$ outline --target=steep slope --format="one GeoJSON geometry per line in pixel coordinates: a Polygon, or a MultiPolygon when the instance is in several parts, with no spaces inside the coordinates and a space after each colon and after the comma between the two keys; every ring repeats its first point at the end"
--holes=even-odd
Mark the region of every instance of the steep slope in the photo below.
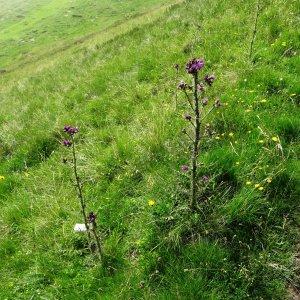
{"type": "Polygon", "coordinates": [[[26,76],[18,77],[18,72],[2,76],[0,99],[1,144],[0,189],[1,210],[0,215],[0,246],[1,264],[0,299],[11,299],[207,299],[285,299],[288,287],[297,290],[299,283],[293,260],[299,225],[299,165],[297,158],[299,147],[299,121],[297,117],[299,100],[299,37],[296,30],[299,24],[295,14],[299,4],[295,1],[265,1],[260,12],[253,59],[248,58],[256,14],[256,1],[213,1],[188,1],[175,6],[151,24],[138,27],[99,46],[96,38],[85,47],[76,48],[62,56],[56,64],[26,76]],[[219,96],[224,104],[221,110],[208,120],[215,134],[203,142],[200,173],[210,178],[201,196],[205,203],[201,212],[190,215],[185,207],[188,178],[179,172],[181,165],[188,162],[188,146],[180,130],[186,125],[182,117],[188,108],[176,88],[179,79],[189,79],[183,71],[178,76],[173,64],[179,63],[182,69],[190,57],[205,57],[207,72],[217,76],[213,97],[219,96]],[[81,220],[78,203],[71,179],[70,153],[60,145],[62,126],[72,123],[80,128],[78,149],[81,176],[85,179],[85,193],[89,208],[98,214],[99,229],[103,238],[106,263],[102,266],[84,250],[84,237],[73,233],[73,225],[81,220]],[[150,198],[155,200],[155,206],[147,205],[150,198]],[[263,191],[256,189],[254,184],[261,184],[263,191]]]}
{"type": "Polygon", "coordinates": [[[167,5],[174,3],[175,1],[150,0],[146,1],[135,0],[129,1],[117,1],[107,0],[103,1],[79,0],[54,0],[50,1],[44,0],[14,0],[12,1],[0,0],[0,68],[7,70],[14,68],[19,64],[28,63],[42,56],[68,48],[74,44],[82,42],[88,36],[97,32],[103,32],[121,22],[132,19],[140,15],[167,5]]]}

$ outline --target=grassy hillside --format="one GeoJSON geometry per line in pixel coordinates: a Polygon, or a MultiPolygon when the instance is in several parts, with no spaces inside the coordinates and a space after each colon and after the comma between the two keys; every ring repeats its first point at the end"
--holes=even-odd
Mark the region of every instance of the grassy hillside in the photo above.
{"type": "Polygon", "coordinates": [[[146,1],[135,0],[127,1],[118,1],[107,0],[103,1],[81,0],[16,0],[10,1],[4,0],[0,0],[0,68],[9,70],[14,64],[30,61],[44,54],[66,48],[75,43],[82,42],[88,34],[95,34],[95,32],[103,32],[118,22],[122,22],[159,7],[163,4],[169,4],[173,1],[150,0],[146,1]]]}
{"type": "MultiPolygon", "coordinates": [[[[256,14],[256,1],[189,0],[173,6],[162,14],[146,21],[142,18],[133,26],[104,40],[98,35],[56,56],[47,56],[9,73],[0,75],[0,160],[0,259],[0,299],[287,299],[299,292],[299,253],[296,246],[299,241],[299,37],[298,1],[262,1],[252,59],[249,54],[256,14]],[[188,142],[181,132],[186,123],[182,116],[188,109],[183,96],[175,89],[180,79],[190,80],[183,67],[191,57],[204,57],[206,62],[205,73],[214,73],[217,79],[213,88],[213,97],[220,97],[224,106],[207,120],[214,133],[202,142],[200,177],[209,176],[209,181],[201,184],[201,211],[191,213],[187,208],[188,178],[180,172],[180,166],[189,162],[188,142]],[[85,180],[84,192],[90,210],[96,212],[104,248],[105,259],[102,265],[86,249],[85,236],[73,232],[74,224],[82,221],[73,184],[70,151],[61,146],[62,128],[66,123],[80,127],[77,146],[80,176],[85,180]],[[174,64],[180,64],[180,74],[175,72],[174,64]],[[148,204],[149,200],[155,200],[153,207],[148,204]]],[[[28,16],[50,16],[43,21],[51,28],[51,35],[37,38],[43,47],[56,47],[55,37],[77,38],[76,27],[81,34],[97,30],[92,23],[76,24],[61,35],[56,32],[56,17],[66,11],[54,7],[71,5],[66,1],[52,1],[53,10],[44,7],[46,1],[30,1],[28,16]]],[[[16,34],[20,37],[22,25],[8,26],[16,12],[4,5],[8,20],[1,21],[8,38],[1,40],[8,52],[2,61],[5,66],[14,61],[20,52],[9,40],[16,34]]],[[[116,20],[120,20],[125,12],[132,13],[134,7],[143,11],[149,10],[142,1],[121,1],[122,6],[116,5],[116,20]]],[[[89,11],[96,19],[97,11],[90,8],[89,1],[73,1],[79,11],[89,11]]],[[[159,5],[159,1],[147,1],[147,5],[159,5]]],[[[107,6],[114,5],[119,1],[107,1],[107,6]]],[[[34,18],[28,17],[33,26],[34,18]]]]}

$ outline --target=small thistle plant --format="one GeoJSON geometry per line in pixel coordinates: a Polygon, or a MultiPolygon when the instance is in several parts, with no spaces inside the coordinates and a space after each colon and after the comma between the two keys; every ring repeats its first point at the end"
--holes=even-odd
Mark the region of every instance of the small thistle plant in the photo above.
{"type": "Polygon", "coordinates": [[[63,131],[68,135],[67,139],[64,139],[62,143],[66,148],[71,148],[72,152],[72,163],[75,182],[75,187],[77,192],[77,196],[80,203],[82,216],[84,221],[85,226],[85,230],[87,233],[89,247],[92,252],[92,242],[91,231],[95,239],[99,256],[101,261],[102,255],[102,251],[99,237],[96,231],[97,226],[96,223],[96,215],[92,212],[87,214],[86,202],[83,193],[83,186],[82,181],[78,173],[77,156],[75,140],[75,136],[80,130],[76,127],[71,126],[69,125],[65,125],[63,131]]]}
{"type": "Polygon", "coordinates": [[[197,177],[198,173],[198,161],[200,150],[200,146],[203,136],[201,131],[203,122],[212,111],[220,107],[221,103],[219,99],[216,99],[211,106],[210,104],[210,100],[207,96],[207,89],[211,88],[215,80],[215,75],[207,75],[200,79],[200,72],[204,67],[205,63],[203,59],[191,59],[186,65],[186,71],[192,78],[192,85],[189,85],[183,81],[178,84],[178,89],[182,91],[188,103],[190,111],[183,116],[185,120],[190,123],[192,132],[189,130],[183,129],[183,133],[187,135],[191,142],[191,153],[190,166],[186,165],[181,166],[181,171],[185,173],[190,172],[190,200],[189,205],[192,210],[196,209],[198,193],[197,177]]]}

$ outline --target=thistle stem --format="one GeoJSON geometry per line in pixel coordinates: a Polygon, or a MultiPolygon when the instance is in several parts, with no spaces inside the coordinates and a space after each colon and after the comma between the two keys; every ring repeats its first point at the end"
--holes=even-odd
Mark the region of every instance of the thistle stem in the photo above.
{"type": "Polygon", "coordinates": [[[257,32],[257,28],[258,20],[260,9],[260,0],[258,0],[257,3],[257,7],[255,20],[254,27],[252,35],[251,44],[250,42],[250,47],[249,58],[251,59],[253,51],[254,40],[255,40],[257,32]]]}
{"type": "Polygon", "coordinates": [[[194,135],[195,133],[193,144],[192,154],[191,165],[192,172],[191,173],[191,188],[190,203],[190,207],[193,211],[194,210],[196,206],[197,194],[197,186],[196,182],[197,178],[197,160],[199,152],[200,132],[200,124],[201,126],[200,117],[199,100],[197,87],[198,81],[198,73],[194,73],[196,74],[193,74],[194,80],[194,90],[193,94],[194,100],[195,109],[194,107],[195,117],[195,128],[194,135]]]}
{"type": "Polygon", "coordinates": [[[102,261],[103,253],[102,254],[102,249],[99,236],[98,235],[96,229],[96,224],[95,220],[92,224],[92,232],[96,241],[97,246],[98,250],[98,253],[100,261],[102,261]]]}
{"type": "Polygon", "coordinates": [[[74,137],[75,136],[71,135],[72,146],[73,164],[73,168],[75,179],[75,186],[76,184],[78,198],[80,202],[82,215],[84,220],[84,222],[87,232],[89,247],[91,250],[91,237],[89,229],[89,225],[87,221],[86,206],[83,195],[82,187],[79,175],[78,176],[77,164],[77,160],[75,148],[75,142],[74,137]]]}

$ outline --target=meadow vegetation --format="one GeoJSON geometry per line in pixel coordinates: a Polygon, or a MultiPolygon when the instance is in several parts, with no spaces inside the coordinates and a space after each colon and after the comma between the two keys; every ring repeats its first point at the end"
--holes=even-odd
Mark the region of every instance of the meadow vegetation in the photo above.
{"type": "Polygon", "coordinates": [[[12,71],[0,73],[0,276],[0,299],[278,299],[287,299],[299,293],[299,128],[299,20],[296,13],[300,2],[292,0],[261,1],[256,33],[253,40],[257,1],[226,0],[197,1],[187,0],[160,10],[165,1],[100,1],[72,1],[78,14],[91,14],[80,22],[66,15],[70,1],[14,1],[26,16],[16,23],[16,13],[6,1],[0,0],[4,13],[0,11],[1,67],[12,71]],[[190,163],[189,143],[182,130],[186,125],[186,101],[177,87],[181,80],[192,85],[191,75],[182,71],[191,58],[205,58],[205,75],[214,74],[216,79],[210,92],[209,101],[220,97],[221,107],[204,120],[205,133],[201,142],[197,179],[199,209],[190,210],[190,177],[181,167],[190,163]],[[86,235],[73,232],[74,224],[83,221],[74,187],[70,149],[60,144],[65,137],[62,128],[69,124],[79,128],[81,133],[76,136],[77,165],[87,206],[97,217],[97,230],[102,242],[102,262],[88,250],[86,235]],[[44,55],[42,60],[31,59],[23,66],[23,50],[36,58],[70,38],[70,42],[96,31],[102,21],[104,29],[112,25],[112,34],[103,40],[98,34],[54,55],[44,55]],[[23,25],[26,19],[31,30],[48,28],[45,33],[36,32],[34,47],[26,43],[16,48],[16,41],[30,34],[23,25]],[[126,14],[139,21],[118,30],[126,14]],[[106,6],[113,16],[98,13],[91,4],[106,6]],[[147,10],[159,8],[159,14],[147,16],[147,10]],[[55,25],[70,22],[61,32],[55,25]],[[253,38],[252,56],[248,55],[253,38]]]}

